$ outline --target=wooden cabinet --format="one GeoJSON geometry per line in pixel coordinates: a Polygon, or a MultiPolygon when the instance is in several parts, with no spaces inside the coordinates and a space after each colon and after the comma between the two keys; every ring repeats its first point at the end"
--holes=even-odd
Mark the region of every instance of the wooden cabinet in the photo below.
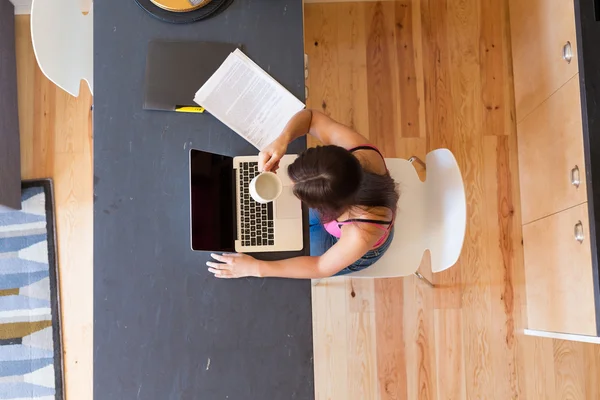
{"type": "Polygon", "coordinates": [[[596,320],[591,262],[591,249],[589,239],[589,229],[587,204],[583,204],[523,226],[523,236],[526,285],[526,297],[528,313],[528,328],[536,330],[596,336],[596,320]]]}
{"type": "Polygon", "coordinates": [[[540,104],[578,72],[575,19],[574,10],[574,0],[510,0],[511,39],[512,47],[517,121],[521,121],[540,104]]]}
{"type": "Polygon", "coordinates": [[[596,260],[596,237],[590,237],[597,229],[590,229],[590,211],[594,211],[589,180],[591,175],[586,169],[590,166],[589,145],[584,139],[589,121],[583,112],[581,78],[578,68],[586,68],[577,55],[576,22],[574,0],[509,0],[517,123],[519,174],[522,214],[526,301],[528,324],[526,332],[541,336],[596,342],[600,343],[598,324],[599,315],[596,306],[596,292],[598,288],[598,277],[594,275],[596,260]]]}
{"type": "Polygon", "coordinates": [[[572,78],[557,92],[531,112],[518,126],[518,148],[522,217],[525,224],[552,214],[583,203],[587,200],[580,94],[578,75],[572,78]]]}

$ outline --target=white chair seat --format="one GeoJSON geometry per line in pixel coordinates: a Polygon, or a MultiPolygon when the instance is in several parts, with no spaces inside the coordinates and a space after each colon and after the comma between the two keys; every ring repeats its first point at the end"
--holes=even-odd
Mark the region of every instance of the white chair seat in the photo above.
{"type": "Polygon", "coordinates": [[[80,80],[85,80],[93,94],[93,5],[88,14],[84,15],[81,10],[81,0],[33,0],[31,11],[31,33],[34,52],[41,70],[47,78],[59,87],[74,96],[79,96],[80,80]]]}
{"type": "Polygon", "coordinates": [[[461,252],[466,230],[466,200],[463,181],[457,162],[452,153],[446,149],[438,149],[429,153],[426,158],[427,173],[425,183],[420,180],[413,166],[409,161],[401,159],[385,159],[391,175],[399,185],[400,195],[396,218],[394,239],[389,249],[377,263],[361,271],[347,275],[353,277],[400,277],[414,274],[418,269],[425,251],[430,249],[432,272],[440,272],[455,264],[461,252]]]}

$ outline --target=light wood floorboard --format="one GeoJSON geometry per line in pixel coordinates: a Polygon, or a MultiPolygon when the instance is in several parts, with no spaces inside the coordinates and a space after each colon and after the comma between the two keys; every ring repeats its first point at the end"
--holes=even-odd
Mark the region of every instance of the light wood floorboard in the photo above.
{"type": "MultiPolygon", "coordinates": [[[[319,109],[370,138],[389,157],[425,156],[427,152],[444,146],[456,155],[464,178],[468,204],[468,225],[463,253],[457,265],[432,277],[437,286],[433,291],[413,277],[370,281],[346,278],[325,281],[313,289],[313,305],[316,399],[453,399],[600,399],[597,378],[600,373],[600,346],[523,336],[526,316],[516,134],[507,1],[503,0],[403,0],[380,2],[345,2],[305,4],[305,50],[310,59],[308,106],[319,109]]],[[[427,253],[420,268],[426,276],[431,276],[427,253]]]]}

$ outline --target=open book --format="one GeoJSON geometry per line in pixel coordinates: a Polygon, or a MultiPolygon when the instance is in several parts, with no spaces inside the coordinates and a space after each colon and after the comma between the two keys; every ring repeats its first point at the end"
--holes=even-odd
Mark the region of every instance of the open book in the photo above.
{"type": "Polygon", "coordinates": [[[277,138],[291,118],[306,106],[237,48],[196,93],[194,101],[200,105],[235,132],[244,138],[260,151],[277,138]]]}

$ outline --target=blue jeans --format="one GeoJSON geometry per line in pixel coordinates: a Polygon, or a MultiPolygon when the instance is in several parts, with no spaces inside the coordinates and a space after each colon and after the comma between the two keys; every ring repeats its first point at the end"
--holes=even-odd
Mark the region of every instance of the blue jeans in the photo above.
{"type": "MultiPolygon", "coordinates": [[[[310,208],[309,214],[310,236],[310,256],[321,256],[339,240],[327,232],[324,228],[317,212],[310,208]]],[[[379,248],[370,250],[354,263],[335,274],[335,276],[343,275],[362,270],[372,265],[380,259],[390,246],[393,240],[394,232],[393,227],[385,242],[379,248]]]]}

